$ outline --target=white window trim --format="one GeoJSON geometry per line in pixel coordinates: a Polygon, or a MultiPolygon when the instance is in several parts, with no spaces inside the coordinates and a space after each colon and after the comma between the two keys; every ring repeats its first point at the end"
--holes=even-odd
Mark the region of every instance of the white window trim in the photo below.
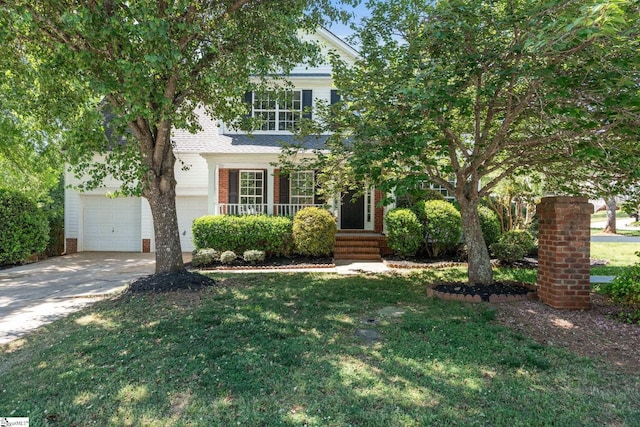
{"type": "Polygon", "coordinates": [[[239,170],[238,183],[238,201],[240,205],[265,205],[264,183],[265,177],[264,170],[248,170],[239,170]],[[247,173],[251,173],[260,174],[261,178],[259,179],[260,185],[256,185],[257,180],[255,176],[252,180],[254,187],[243,186],[243,180],[242,175],[247,173]],[[254,193],[256,189],[260,189],[260,195],[254,194],[243,194],[243,190],[249,189],[253,187],[254,193]],[[248,199],[252,199],[251,203],[248,199]]]}
{"type": "MultiPolygon", "coordinates": [[[[274,113],[274,129],[269,129],[269,120],[263,122],[261,128],[256,130],[263,132],[290,132],[302,118],[303,112],[303,95],[302,90],[296,89],[285,92],[285,99],[280,101],[276,98],[274,101],[275,105],[273,109],[269,108],[256,108],[257,95],[264,95],[257,92],[252,92],[252,117],[260,119],[262,114],[274,113]],[[280,114],[290,115],[283,121],[290,124],[288,129],[286,125],[281,128],[280,114]],[[287,101],[287,97],[297,95],[297,99],[294,98],[292,101],[287,101]],[[297,103],[300,108],[287,108],[288,104],[292,107],[297,103]]],[[[277,92],[266,92],[266,96],[272,96],[277,97],[277,92]]]]}

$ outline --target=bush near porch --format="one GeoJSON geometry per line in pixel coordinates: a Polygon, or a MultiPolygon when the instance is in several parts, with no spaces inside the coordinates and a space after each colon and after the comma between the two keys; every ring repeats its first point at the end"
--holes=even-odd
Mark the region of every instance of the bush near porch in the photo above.
{"type": "Polygon", "coordinates": [[[293,222],[291,218],[279,216],[253,215],[245,216],[204,216],[196,219],[193,224],[193,238],[196,249],[214,248],[219,251],[232,251],[237,254],[241,254],[248,250],[260,250],[271,256],[281,256],[292,255],[294,246],[292,234],[293,222]]]}

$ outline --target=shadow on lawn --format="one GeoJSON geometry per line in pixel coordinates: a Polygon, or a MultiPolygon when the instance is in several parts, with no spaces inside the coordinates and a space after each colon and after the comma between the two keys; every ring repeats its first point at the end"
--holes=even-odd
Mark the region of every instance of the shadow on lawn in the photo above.
{"type": "Polygon", "coordinates": [[[492,425],[541,424],[573,425],[616,419],[617,411],[606,406],[606,394],[584,398],[584,389],[595,387],[593,377],[579,369],[577,363],[588,364],[559,350],[545,348],[490,323],[495,314],[488,305],[466,305],[427,299],[424,293],[424,276],[397,277],[387,276],[348,277],[282,274],[278,275],[251,275],[222,280],[222,286],[197,293],[179,292],[160,295],[136,295],[96,305],[95,310],[74,315],[66,325],[54,324],[48,328],[52,338],[45,348],[35,341],[19,351],[39,353],[27,366],[16,366],[3,377],[11,383],[20,375],[25,380],[0,407],[0,413],[15,416],[30,416],[34,425],[108,424],[119,425],[371,425],[487,424],[492,425]],[[354,335],[355,328],[363,327],[362,318],[378,317],[375,328],[383,334],[380,341],[369,346],[354,335]],[[385,306],[403,307],[407,313],[400,319],[379,317],[377,311],[385,306]]]}

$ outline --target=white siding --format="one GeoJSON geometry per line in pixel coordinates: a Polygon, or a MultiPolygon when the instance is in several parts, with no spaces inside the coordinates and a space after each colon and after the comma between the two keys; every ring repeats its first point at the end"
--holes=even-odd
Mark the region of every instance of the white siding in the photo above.
{"type": "Polygon", "coordinates": [[[178,196],[184,195],[185,196],[206,196],[208,185],[208,170],[206,161],[197,153],[176,153],[176,157],[180,160],[176,162],[175,172],[177,181],[176,192],[178,196]],[[187,171],[182,169],[186,167],[187,171]]]}

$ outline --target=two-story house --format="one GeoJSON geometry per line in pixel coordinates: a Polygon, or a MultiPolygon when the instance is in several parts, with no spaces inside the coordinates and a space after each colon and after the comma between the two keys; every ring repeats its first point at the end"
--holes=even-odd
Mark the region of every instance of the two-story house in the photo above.
{"type": "MultiPolygon", "coordinates": [[[[244,100],[251,105],[251,115],[261,119],[262,126],[248,135],[201,113],[202,132],[195,134],[175,129],[172,139],[175,144],[177,192],[176,205],[183,252],[193,250],[191,227],[194,219],[203,215],[251,214],[292,215],[305,206],[323,206],[336,215],[339,230],[352,235],[359,233],[361,241],[366,234],[374,240],[359,246],[376,246],[376,240],[382,240],[383,222],[383,208],[377,206],[382,195],[373,189],[367,190],[363,196],[352,202],[352,194],[337,195],[329,200],[322,200],[316,195],[315,171],[299,171],[283,176],[276,164],[284,142],[290,142],[293,137],[291,131],[305,114],[311,114],[320,100],[330,104],[338,98],[332,83],[331,67],[328,61],[315,67],[299,66],[292,71],[288,78],[294,87],[284,101],[279,101],[270,93],[247,93],[244,100]]],[[[68,188],[65,193],[65,236],[67,254],[79,251],[155,251],[152,218],[147,201],[142,198],[107,198],[104,194],[115,191],[118,184],[114,181],[107,181],[104,188],[84,193],[68,188]]],[[[322,45],[325,53],[332,49],[347,63],[355,61],[357,51],[328,31],[320,28],[313,37],[322,45]]],[[[365,258],[370,249],[336,248],[336,256],[343,255],[365,258]]],[[[324,137],[313,137],[311,142],[321,148],[324,137]]],[[[70,173],[66,177],[67,185],[77,183],[76,179],[70,173]]],[[[374,251],[373,258],[380,256],[374,251]]]]}

